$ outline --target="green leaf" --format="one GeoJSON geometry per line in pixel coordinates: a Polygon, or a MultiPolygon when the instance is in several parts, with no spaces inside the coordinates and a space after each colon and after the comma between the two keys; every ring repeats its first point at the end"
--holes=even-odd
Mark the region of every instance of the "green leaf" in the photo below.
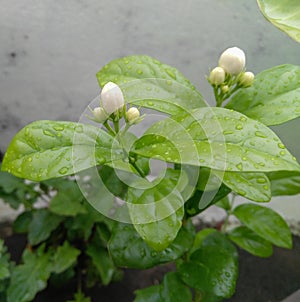
{"type": "Polygon", "coordinates": [[[32,220],[33,216],[33,215],[32,211],[25,211],[19,215],[13,223],[13,228],[14,232],[19,233],[28,233],[29,229],[29,226],[32,220]]]}
{"type": "Polygon", "coordinates": [[[272,196],[291,195],[295,195],[300,193],[300,173],[298,172],[286,171],[281,171],[277,172],[271,172],[267,174],[271,184],[271,188],[272,196]]]}
{"type": "Polygon", "coordinates": [[[23,128],[12,140],[8,148],[3,161],[2,169],[19,177],[37,181],[69,175],[96,165],[100,165],[123,157],[123,153],[116,142],[113,142],[113,138],[104,131],[94,126],[70,122],[46,121],[36,121],[23,128]]]}
{"type": "Polygon", "coordinates": [[[253,119],[257,120],[267,125],[277,125],[296,118],[300,116],[300,89],[299,85],[300,77],[300,66],[290,65],[286,64],[286,65],[275,66],[256,75],[254,83],[250,88],[239,90],[233,97],[226,106],[226,108],[233,109],[242,113],[253,119]]]}
{"type": "Polygon", "coordinates": [[[115,266],[107,250],[100,245],[99,243],[94,240],[92,243],[88,244],[87,253],[91,258],[101,277],[102,282],[104,285],[108,285],[112,280],[115,270],[115,266]]]}
{"type": "Polygon", "coordinates": [[[272,209],[253,204],[243,204],[238,206],[234,209],[233,213],[243,224],[256,233],[261,237],[277,246],[285,248],[292,248],[292,238],[290,230],[287,224],[283,218],[277,213],[272,209]]]}
{"type": "Polygon", "coordinates": [[[119,85],[124,95],[125,101],[133,105],[149,108],[170,114],[176,114],[186,110],[207,106],[201,95],[189,81],[175,68],[162,63],[155,59],[148,56],[140,55],[142,56],[130,56],[114,60],[102,68],[97,74],[97,78],[100,86],[103,87],[107,82],[111,81],[119,85]]]}
{"type": "Polygon", "coordinates": [[[52,270],[51,254],[43,252],[43,247],[40,247],[36,253],[26,250],[23,255],[23,260],[24,264],[19,265],[15,267],[12,273],[11,280],[7,293],[7,302],[25,302],[32,301],[36,294],[47,286],[47,281],[50,276],[51,268],[52,270]]]}
{"type": "Polygon", "coordinates": [[[221,179],[225,185],[238,194],[244,197],[257,202],[266,202],[270,201],[271,197],[271,193],[270,184],[268,177],[263,173],[249,173],[231,172],[221,173],[221,179]]]}
{"type": "Polygon", "coordinates": [[[215,232],[217,232],[217,230],[212,228],[207,228],[198,232],[195,237],[193,245],[189,252],[189,256],[190,255],[196,250],[201,247],[202,244],[206,237],[211,234],[215,232]]]}
{"type": "Polygon", "coordinates": [[[74,296],[74,300],[69,300],[65,302],[91,302],[91,299],[90,298],[85,296],[80,290],[79,292],[75,293],[74,296]]]}
{"type": "Polygon", "coordinates": [[[203,242],[201,247],[192,254],[189,261],[184,263],[179,267],[179,271],[184,282],[188,285],[200,291],[204,296],[204,301],[219,301],[223,298],[228,298],[232,296],[234,292],[238,273],[237,262],[237,254],[235,249],[226,238],[225,236],[217,232],[209,234],[203,242]]]}
{"type": "Polygon", "coordinates": [[[172,171],[172,173],[178,172],[174,179],[167,177],[171,174],[171,170],[168,170],[159,183],[156,184],[148,183],[153,186],[148,189],[137,189],[135,185],[129,188],[127,202],[130,216],[135,228],[142,238],[153,248],[157,251],[161,251],[168,247],[172,241],[176,238],[178,231],[180,230],[184,213],[184,201],[180,193],[176,187],[177,185],[176,181],[180,182],[180,171],[172,171]]]}
{"type": "Polygon", "coordinates": [[[7,254],[7,249],[4,244],[4,241],[0,239],[0,281],[1,281],[9,277],[10,277],[10,263],[9,261],[10,257],[8,253],[7,254]]]}
{"type": "Polygon", "coordinates": [[[155,285],[150,287],[149,287],[139,290],[137,290],[135,291],[136,297],[134,301],[135,302],[165,302],[161,296],[161,285],[155,285]]]}
{"type": "Polygon", "coordinates": [[[273,131],[261,123],[246,117],[238,112],[222,108],[206,108],[197,109],[188,115],[180,115],[160,121],[151,126],[140,139],[136,141],[131,151],[142,156],[159,159],[168,162],[198,166],[205,166],[216,170],[236,172],[262,172],[282,170],[295,170],[299,171],[300,167],[296,160],[285,147],[273,131]]]}
{"type": "Polygon", "coordinates": [[[268,257],[272,255],[273,251],[272,244],[259,236],[254,232],[248,228],[244,226],[240,226],[232,230],[228,235],[230,239],[231,240],[241,248],[256,256],[261,257],[268,257]]]}
{"type": "Polygon", "coordinates": [[[83,214],[87,213],[87,211],[84,204],[86,201],[79,188],[77,183],[67,180],[63,181],[63,179],[58,192],[51,200],[49,206],[49,210],[53,213],[64,216],[75,216],[79,214],[83,214]]]}
{"type": "Polygon", "coordinates": [[[42,209],[35,211],[33,215],[33,218],[29,226],[28,240],[31,245],[35,245],[40,243],[45,240],[48,239],[52,231],[54,231],[64,219],[64,217],[51,213],[49,210],[45,209],[42,209]]]}
{"type": "Polygon", "coordinates": [[[70,245],[68,241],[65,241],[62,246],[58,247],[54,256],[52,270],[53,273],[59,274],[63,272],[72,266],[77,260],[77,258],[81,252],[77,249],[74,247],[70,245]]]}
{"type": "Polygon", "coordinates": [[[300,9],[298,0],[283,0],[279,1],[273,0],[257,0],[260,9],[265,18],[275,26],[286,33],[292,38],[298,42],[300,42],[300,9]]]}
{"type": "Polygon", "coordinates": [[[174,261],[182,256],[186,252],[189,250],[193,242],[194,228],[190,220],[187,225],[181,228],[177,236],[170,246],[164,250],[160,252],[155,251],[153,248],[149,247],[136,231],[132,225],[120,223],[116,224],[112,236],[108,245],[109,251],[116,266],[133,268],[144,269],[152,267],[159,264],[174,261]]]}

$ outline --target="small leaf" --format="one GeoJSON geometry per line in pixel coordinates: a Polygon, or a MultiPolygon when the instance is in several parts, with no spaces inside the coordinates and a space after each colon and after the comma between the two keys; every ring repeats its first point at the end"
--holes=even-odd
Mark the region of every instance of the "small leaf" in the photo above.
{"type": "Polygon", "coordinates": [[[32,211],[25,211],[19,215],[13,223],[13,228],[14,232],[19,233],[28,233],[29,231],[29,227],[33,217],[33,215],[32,211]]]}
{"type": "MultiPolygon", "coordinates": [[[[251,200],[258,202],[266,202],[270,201],[271,197],[271,193],[270,184],[268,177],[263,173],[251,173],[229,172],[219,174],[223,183],[233,191],[242,196],[251,200]]],[[[218,172],[215,173],[218,175],[218,172]]]]}
{"type": "Polygon", "coordinates": [[[50,212],[49,210],[45,209],[42,209],[35,211],[33,215],[33,218],[29,226],[28,240],[31,245],[35,245],[40,243],[45,240],[50,236],[51,232],[55,230],[63,220],[65,218],[64,217],[56,215],[50,212]]]}
{"type": "Polygon", "coordinates": [[[283,0],[279,1],[273,0],[257,0],[260,9],[265,18],[274,25],[287,34],[292,38],[298,42],[300,42],[300,23],[299,19],[300,13],[299,3],[298,0],[283,0]]]}
{"type": "Polygon", "coordinates": [[[58,247],[54,256],[52,270],[53,273],[59,274],[63,272],[72,266],[76,261],[78,256],[81,252],[77,249],[74,247],[70,245],[68,241],[65,241],[63,245],[58,247]]]}
{"type": "Polygon", "coordinates": [[[153,248],[149,247],[136,231],[132,225],[119,223],[114,227],[112,236],[108,245],[109,251],[116,266],[143,269],[149,268],[159,264],[174,261],[180,257],[189,250],[193,242],[194,228],[190,220],[187,225],[181,228],[176,238],[168,248],[160,252],[155,251],[153,248]]]}
{"type": "Polygon", "coordinates": [[[32,301],[36,294],[47,286],[47,281],[50,276],[51,268],[52,270],[51,253],[44,253],[42,246],[36,253],[30,252],[29,250],[25,250],[23,257],[24,264],[19,265],[15,267],[12,273],[11,280],[10,284],[7,291],[7,302],[25,302],[32,301]]]}
{"type": "Polygon", "coordinates": [[[286,171],[280,171],[276,172],[271,172],[267,174],[271,184],[271,188],[272,196],[291,195],[293,195],[300,194],[300,173],[298,172],[286,171]]]}
{"type": "Polygon", "coordinates": [[[9,146],[3,160],[2,169],[19,177],[37,181],[69,175],[88,168],[106,163],[123,157],[123,152],[118,145],[109,134],[99,128],[89,125],[70,122],[44,121],[36,121],[26,126],[14,137],[9,146]]]}
{"type": "Polygon", "coordinates": [[[290,230],[287,224],[283,218],[279,214],[272,210],[272,209],[253,204],[243,204],[238,206],[234,209],[233,213],[243,224],[256,233],[261,237],[277,246],[285,248],[292,248],[292,238],[290,230]]]}
{"type": "Polygon", "coordinates": [[[0,281],[1,281],[9,277],[10,277],[10,263],[9,261],[10,257],[8,253],[7,254],[7,249],[4,244],[4,241],[0,239],[0,281]]]}
{"type": "Polygon", "coordinates": [[[207,106],[201,95],[189,81],[175,68],[162,63],[155,59],[148,56],[143,55],[141,56],[130,56],[114,60],[102,68],[97,74],[97,78],[102,88],[107,82],[111,81],[119,85],[124,95],[125,100],[129,103],[138,107],[140,106],[156,110],[170,114],[176,114],[186,110],[207,106]]]}
{"type": "Polygon", "coordinates": [[[165,302],[161,296],[161,285],[155,285],[150,287],[149,287],[139,290],[137,290],[135,291],[136,297],[134,301],[135,302],[165,302]]]}
{"type": "Polygon", "coordinates": [[[300,116],[300,89],[299,85],[300,77],[300,66],[290,65],[280,65],[264,71],[256,75],[254,83],[250,88],[239,90],[232,98],[226,106],[226,108],[233,109],[242,113],[253,119],[257,120],[269,126],[272,125],[278,125],[296,118],[300,116]]]}
{"type": "Polygon", "coordinates": [[[272,255],[273,251],[272,244],[259,236],[254,232],[248,228],[244,226],[240,226],[232,230],[228,235],[230,239],[240,247],[245,250],[254,255],[260,257],[268,257],[272,255]]]}

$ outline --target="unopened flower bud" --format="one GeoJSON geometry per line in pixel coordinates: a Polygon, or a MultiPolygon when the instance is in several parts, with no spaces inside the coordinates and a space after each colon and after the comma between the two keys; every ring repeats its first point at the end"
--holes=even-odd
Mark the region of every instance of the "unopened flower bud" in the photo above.
{"type": "Polygon", "coordinates": [[[102,107],[97,107],[93,109],[92,112],[94,118],[94,122],[95,121],[99,123],[102,123],[107,120],[108,117],[106,113],[102,107]]]}
{"type": "Polygon", "coordinates": [[[135,107],[131,107],[126,113],[126,119],[127,119],[129,123],[133,123],[140,117],[140,113],[138,109],[135,107]]]}
{"type": "Polygon", "coordinates": [[[101,92],[100,97],[102,102],[102,106],[106,113],[109,115],[115,112],[123,107],[125,103],[123,94],[119,86],[116,84],[112,82],[108,82],[103,88],[101,92]]]}
{"type": "Polygon", "coordinates": [[[239,81],[240,85],[244,87],[248,87],[252,85],[254,81],[254,77],[255,77],[253,73],[251,72],[246,72],[242,74],[241,75],[239,79],[239,81]]]}
{"type": "Polygon", "coordinates": [[[212,85],[217,85],[217,86],[221,84],[225,81],[225,72],[223,68],[221,67],[216,67],[210,72],[209,81],[212,85]]]}
{"type": "Polygon", "coordinates": [[[226,93],[230,91],[228,90],[230,90],[228,85],[225,85],[221,87],[221,91],[225,94],[226,93]]]}
{"type": "Polygon", "coordinates": [[[237,75],[241,72],[242,72],[245,67],[245,55],[244,51],[237,47],[233,47],[225,50],[221,55],[219,59],[219,66],[223,68],[226,72],[232,75],[237,75]]]}

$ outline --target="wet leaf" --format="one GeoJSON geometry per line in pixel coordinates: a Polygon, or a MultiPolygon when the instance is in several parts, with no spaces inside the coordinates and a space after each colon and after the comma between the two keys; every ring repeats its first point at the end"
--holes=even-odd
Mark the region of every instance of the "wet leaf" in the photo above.
{"type": "Polygon", "coordinates": [[[257,0],[260,9],[266,19],[281,30],[288,34],[292,38],[298,42],[300,42],[300,9],[298,0],[283,0],[279,1],[275,0],[257,0]]]}
{"type": "Polygon", "coordinates": [[[111,81],[119,85],[124,95],[125,100],[132,105],[149,108],[170,114],[176,114],[186,110],[207,106],[201,95],[189,81],[175,68],[162,63],[152,57],[141,55],[143,56],[130,56],[114,60],[109,63],[100,70],[97,74],[97,78],[102,88],[107,82],[111,81]]]}
{"type": "Polygon", "coordinates": [[[300,116],[300,89],[299,85],[300,77],[300,66],[286,64],[286,65],[275,66],[256,75],[254,83],[250,88],[239,90],[233,97],[226,106],[226,108],[233,109],[242,113],[253,119],[257,120],[269,126],[281,124],[288,121],[296,118],[300,116]]]}
{"type": "Polygon", "coordinates": [[[2,169],[19,177],[37,181],[69,175],[96,165],[100,165],[123,157],[123,153],[116,142],[113,143],[113,138],[101,129],[93,126],[70,122],[46,121],[36,121],[23,128],[13,139],[10,144],[4,157],[2,169]]]}
{"type": "Polygon", "coordinates": [[[272,209],[257,205],[253,204],[243,204],[238,206],[234,209],[233,214],[246,226],[251,230],[264,239],[272,243],[277,246],[285,248],[292,248],[292,238],[290,230],[287,224],[283,218],[277,213],[272,209]]]}

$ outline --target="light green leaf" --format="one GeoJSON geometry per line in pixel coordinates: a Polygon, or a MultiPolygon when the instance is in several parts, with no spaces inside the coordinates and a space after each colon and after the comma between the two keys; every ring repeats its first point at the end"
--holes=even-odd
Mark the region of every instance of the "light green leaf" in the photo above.
{"type": "Polygon", "coordinates": [[[53,262],[52,271],[53,272],[58,274],[63,272],[70,267],[76,262],[77,258],[81,252],[77,249],[74,247],[70,245],[68,241],[65,241],[62,246],[58,247],[54,256],[53,262]]]}
{"type": "Polygon", "coordinates": [[[149,108],[170,114],[176,114],[186,110],[207,106],[201,95],[189,81],[175,68],[162,63],[155,59],[144,55],[138,56],[130,56],[114,60],[102,68],[97,74],[97,78],[102,88],[107,82],[111,81],[119,85],[124,95],[125,100],[132,105],[149,108]]]}
{"type": "MultiPolygon", "coordinates": [[[[251,200],[258,202],[266,202],[270,201],[271,197],[270,183],[268,177],[263,173],[251,173],[231,172],[221,173],[221,179],[223,183],[233,191],[242,196],[251,200]]],[[[217,176],[219,174],[216,172],[217,176]]]]}
{"type": "Polygon", "coordinates": [[[298,0],[279,0],[281,1],[273,0],[257,0],[260,9],[265,18],[274,25],[287,34],[292,38],[298,42],[300,42],[300,8],[298,0]]]}
{"type": "Polygon", "coordinates": [[[240,247],[245,250],[254,255],[260,257],[268,257],[272,255],[273,251],[272,244],[259,236],[254,232],[248,228],[244,226],[240,226],[232,230],[228,235],[230,239],[240,247]]]}
{"type": "Polygon", "coordinates": [[[161,285],[155,285],[139,290],[137,290],[135,291],[136,297],[134,301],[135,302],[165,302],[162,297],[161,295],[161,291],[162,289],[161,285]]]}
{"type": "Polygon", "coordinates": [[[62,180],[61,187],[55,196],[51,200],[49,206],[49,210],[53,213],[64,216],[75,216],[79,214],[83,214],[87,213],[86,209],[84,204],[86,201],[79,188],[77,184],[74,182],[66,180],[62,180]]]}
{"type": "Polygon", "coordinates": [[[298,172],[286,171],[280,171],[278,172],[271,172],[267,174],[268,177],[271,183],[271,191],[273,196],[289,195],[293,195],[300,194],[300,173],[298,172]]]}
{"type": "Polygon", "coordinates": [[[43,248],[44,247],[40,247],[36,253],[26,250],[23,255],[23,261],[24,263],[15,267],[12,273],[11,280],[7,293],[7,302],[25,302],[32,301],[36,294],[47,286],[47,281],[50,276],[51,270],[52,269],[51,254],[49,253],[44,253],[43,248]]]}
{"type": "Polygon", "coordinates": [[[261,237],[277,246],[285,248],[292,248],[292,238],[290,230],[287,224],[283,218],[277,213],[272,209],[253,204],[243,204],[238,206],[234,209],[233,213],[243,224],[256,233],[261,237]]]}
{"type": "Polygon", "coordinates": [[[63,220],[64,218],[63,216],[59,216],[50,212],[48,209],[41,209],[36,211],[35,211],[33,215],[33,218],[29,226],[28,240],[31,245],[35,245],[40,243],[45,240],[50,236],[51,232],[55,230],[63,220]]]}
{"type": "Polygon", "coordinates": [[[186,252],[189,250],[193,242],[194,227],[188,219],[186,226],[181,228],[176,238],[168,248],[160,252],[155,251],[153,248],[149,247],[136,231],[132,225],[120,223],[116,224],[116,226],[113,230],[113,233],[108,245],[109,251],[116,265],[122,267],[144,269],[152,267],[158,264],[174,261],[182,256],[186,252]]]}
{"type": "Polygon", "coordinates": [[[107,250],[101,246],[98,242],[93,241],[93,242],[89,244],[87,249],[87,253],[91,258],[101,277],[102,282],[104,285],[108,285],[112,280],[115,271],[115,267],[113,262],[107,250]]]}
{"type": "Polygon", "coordinates": [[[8,148],[3,161],[2,169],[19,177],[37,181],[69,175],[93,166],[110,162],[114,159],[119,159],[123,157],[123,153],[111,136],[99,128],[93,126],[70,122],[46,121],[36,121],[23,128],[12,140],[8,148]]]}
{"type": "Polygon", "coordinates": [[[296,118],[300,116],[300,89],[299,85],[300,77],[300,66],[286,64],[286,65],[275,66],[256,75],[254,83],[250,88],[239,90],[232,98],[226,106],[226,108],[233,109],[242,113],[253,119],[257,120],[269,126],[281,124],[288,121],[296,118]]]}
{"type": "Polygon", "coordinates": [[[206,107],[197,109],[188,115],[180,115],[160,121],[151,126],[140,139],[135,142],[131,152],[146,157],[151,157],[165,161],[175,163],[209,167],[216,170],[236,172],[259,172],[283,170],[298,170],[299,172],[300,167],[296,160],[285,147],[273,131],[261,123],[246,117],[238,112],[222,108],[210,108],[206,107]]]}

